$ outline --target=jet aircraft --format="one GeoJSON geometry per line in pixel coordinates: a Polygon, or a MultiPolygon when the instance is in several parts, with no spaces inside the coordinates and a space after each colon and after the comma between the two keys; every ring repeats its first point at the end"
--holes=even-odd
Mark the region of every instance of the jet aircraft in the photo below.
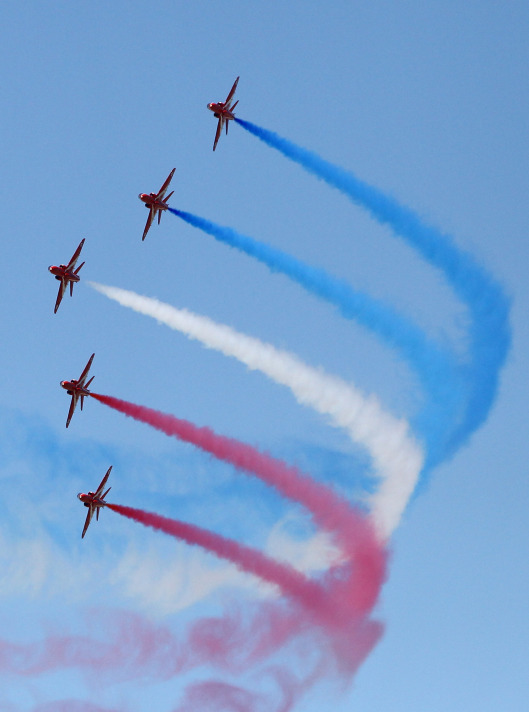
{"type": "Polygon", "coordinates": [[[148,194],[140,193],[138,198],[145,203],[145,207],[149,208],[149,213],[142,238],[142,242],[144,240],[158,212],[158,224],[160,224],[162,211],[167,210],[169,206],[168,206],[167,202],[174,192],[173,190],[167,197],[164,197],[175,171],[174,167],[168,177],[157,194],[153,193],[148,194]]]}
{"type": "Polygon", "coordinates": [[[83,409],[84,397],[90,395],[88,388],[94,377],[90,378],[89,382],[85,382],[95,354],[92,354],[87,363],[79,379],[77,380],[73,379],[70,381],[61,381],[60,384],[72,398],[66,422],[66,429],[69,425],[79,399],[81,402],[81,410],[83,409]]]}
{"type": "Polygon", "coordinates": [[[106,505],[105,498],[111,488],[110,487],[103,493],[107,481],[113,466],[110,466],[99,486],[95,492],[90,491],[87,493],[80,493],[76,496],[84,505],[88,510],[82,534],[82,539],[84,537],[92,518],[94,511],[96,512],[96,521],[99,517],[99,510],[106,505]]]}
{"type": "Polygon", "coordinates": [[[219,119],[213,147],[213,151],[215,151],[224,123],[226,127],[226,136],[228,133],[228,129],[229,121],[235,118],[233,111],[238,103],[237,100],[232,106],[231,103],[240,77],[237,77],[227,97],[225,102],[212,102],[206,105],[208,109],[214,112],[214,116],[219,119]]]}
{"type": "Polygon", "coordinates": [[[81,263],[77,269],[74,269],[81,252],[85,240],[83,239],[80,243],[71,259],[67,265],[62,264],[58,266],[52,265],[48,268],[49,270],[61,284],[60,284],[54,311],[56,313],[62,300],[64,294],[69,283],[70,286],[70,295],[73,296],[73,287],[75,283],[80,281],[79,272],[85,262],[81,263]]]}

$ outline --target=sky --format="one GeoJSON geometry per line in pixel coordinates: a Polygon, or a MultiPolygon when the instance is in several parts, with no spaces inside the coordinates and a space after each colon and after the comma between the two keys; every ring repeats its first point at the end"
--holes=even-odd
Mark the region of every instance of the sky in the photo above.
{"type": "MultiPolygon", "coordinates": [[[[227,712],[385,710],[525,710],[527,705],[529,486],[527,476],[529,253],[527,239],[529,10],[526,3],[321,2],[113,2],[67,3],[11,3],[2,13],[1,167],[4,190],[0,425],[0,471],[4,501],[0,517],[0,707],[10,712],[74,712],[216,710],[227,712]],[[379,506],[384,515],[388,571],[368,617],[380,634],[355,668],[341,670],[332,637],[304,623],[297,601],[207,552],[106,510],[81,541],[84,512],[75,494],[95,487],[112,464],[110,501],[191,523],[287,563],[316,581],[338,557],[335,544],[301,505],[236,468],[89,398],[65,430],[68,401],[58,382],[77,377],[93,351],[93,390],[188,420],[282,459],[368,516],[379,506]],[[297,359],[292,371],[333,380],[342,393],[324,410],[261,372],[107,297],[89,283],[120,288],[199,315],[297,359]],[[146,214],[137,194],[157,191],[173,167],[171,207],[231,230],[321,271],[364,297],[364,317],[347,315],[327,298],[168,212],[141,242],[146,214]],[[238,75],[236,116],[283,137],[353,175],[373,191],[365,200],[334,187],[233,122],[212,152],[216,121],[205,105],[224,99],[238,75]],[[389,512],[363,432],[368,412],[373,442],[387,454],[388,433],[376,424],[400,424],[398,443],[384,467],[395,467],[400,499],[389,512]],[[381,194],[431,228],[421,249],[366,204],[381,194]],[[82,280],[53,315],[57,287],[47,266],[66,262],[84,237],[82,280]],[[486,321],[496,308],[475,286],[475,268],[505,301],[508,329],[472,330],[473,313],[486,321]],[[462,425],[465,399],[473,382],[476,402],[491,397],[464,438],[448,454],[447,435],[462,425]],[[443,369],[443,358],[466,364],[476,343],[486,363],[504,348],[496,369],[443,369]],[[264,653],[267,629],[281,624],[301,627],[264,653]],[[408,325],[430,348],[422,376],[417,349],[402,337],[408,325]],[[372,403],[345,426],[349,395],[372,403]],[[442,267],[444,240],[457,258],[452,283],[442,267]],[[377,303],[395,329],[395,339],[367,312],[377,303]],[[207,657],[198,643],[218,636],[223,653],[207,657]],[[398,473],[416,472],[416,480],[398,481],[398,473]]],[[[346,651],[355,650],[361,629],[352,631],[346,651]]]]}

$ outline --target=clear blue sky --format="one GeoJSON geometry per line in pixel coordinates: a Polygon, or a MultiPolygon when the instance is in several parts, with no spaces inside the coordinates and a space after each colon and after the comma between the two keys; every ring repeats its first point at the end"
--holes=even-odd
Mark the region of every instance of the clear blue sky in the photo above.
{"type": "MultiPolygon", "coordinates": [[[[3,80],[0,144],[4,201],[0,421],[0,474],[3,494],[0,521],[0,640],[38,645],[50,634],[95,636],[103,646],[114,621],[138,615],[178,637],[200,616],[248,605],[258,596],[255,585],[217,561],[106,511],[81,542],[83,516],[75,493],[95,486],[112,463],[112,500],[186,519],[262,548],[287,527],[303,527],[303,515],[262,487],[203,456],[89,400],[65,431],[68,401],[58,381],[77,376],[94,350],[95,389],[185,417],[304,465],[315,476],[354,494],[358,488],[359,456],[345,436],[264,377],[98,295],[82,281],[53,316],[57,286],[46,267],[66,261],[85,237],[83,279],[124,287],[190,309],[293,352],[374,394],[396,415],[411,418],[423,396],[414,374],[383,343],[285,279],[166,214],[141,243],[146,214],[136,195],[156,190],[174,166],[172,205],[232,227],[323,268],[393,306],[432,336],[464,352],[466,313],[438,272],[347,200],[234,125],[212,153],[215,123],[205,104],[223,99],[239,74],[237,115],[283,134],[394,196],[451,236],[497,278],[512,297],[513,344],[491,415],[469,444],[419,488],[392,540],[390,571],[375,615],[387,625],[384,637],[345,690],[326,677],[295,704],[296,711],[347,710],[523,712],[527,706],[529,490],[527,430],[529,314],[527,210],[529,8],[525,2],[288,2],[134,2],[12,3],[3,10],[0,50],[3,80]]],[[[204,668],[160,679],[160,670],[148,670],[132,680],[122,671],[105,673],[67,666],[49,673],[15,674],[0,664],[0,708],[15,712],[62,712],[58,700],[88,701],[106,710],[177,710],[189,682],[211,678],[240,682],[220,669],[204,668]]],[[[266,690],[267,681],[254,669],[248,686],[266,690]]]]}

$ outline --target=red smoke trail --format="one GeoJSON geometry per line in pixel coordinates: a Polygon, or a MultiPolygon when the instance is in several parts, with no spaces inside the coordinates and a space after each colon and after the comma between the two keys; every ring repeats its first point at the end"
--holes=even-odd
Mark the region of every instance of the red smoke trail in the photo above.
{"type": "Polygon", "coordinates": [[[301,504],[311,512],[317,525],[333,535],[348,561],[345,565],[332,568],[327,575],[328,591],[340,610],[347,608],[358,615],[370,611],[376,602],[386,571],[386,552],[376,538],[372,525],[363,515],[329,488],[313,480],[296,468],[289,465],[236,440],[218,435],[208,428],[196,426],[188,421],[141,406],[108,396],[91,393],[93,397],[108,406],[180,440],[187,442],[240,469],[251,472],[289,498],[301,504]]]}
{"type": "MultiPolygon", "coordinates": [[[[296,639],[303,658],[310,649],[314,654],[314,667],[308,678],[318,674],[317,669],[332,667],[332,638],[338,635],[328,636],[329,628],[308,625],[300,607],[292,608],[287,598],[248,602],[247,607],[232,603],[224,613],[194,621],[186,633],[174,632],[165,624],[155,623],[133,611],[94,608],[86,620],[90,620],[89,630],[78,634],[52,634],[42,640],[14,643],[0,638],[0,676],[29,678],[66,669],[83,671],[90,682],[96,676],[100,687],[132,680],[144,683],[166,681],[204,665],[215,666],[239,678],[257,664],[273,656],[277,649],[296,639]]],[[[363,649],[362,641],[352,640],[348,644],[357,648],[357,657],[363,649]]],[[[85,613],[79,621],[84,625],[85,613]]]]}
{"type": "MultiPolygon", "coordinates": [[[[279,586],[283,593],[303,604],[305,614],[309,613],[312,623],[324,626],[328,634],[329,651],[341,670],[350,675],[355,672],[379,640],[383,630],[380,624],[368,619],[365,612],[352,612],[347,601],[313,581],[309,580],[290,566],[273,560],[253,549],[196,526],[137,509],[109,503],[107,507],[120,514],[191,544],[198,545],[234,563],[243,570],[279,586]]],[[[266,618],[265,629],[270,632],[253,652],[257,661],[307,628],[304,617],[299,612],[290,610],[286,618],[279,616],[271,609],[265,609],[264,617],[260,619],[260,628],[266,618]]],[[[210,621],[200,621],[190,636],[191,647],[207,660],[215,659],[219,662],[228,660],[231,648],[237,647],[233,633],[237,626],[221,626],[221,630],[215,630],[210,621]]],[[[226,692],[230,700],[232,695],[245,701],[240,710],[250,712],[255,708],[250,702],[253,697],[249,691],[242,688],[227,687],[222,683],[218,686],[210,682],[200,684],[191,689],[203,701],[216,701],[218,710],[218,695],[211,696],[213,690],[226,692]]],[[[287,704],[280,709],[291,709],[291,704],[287,704]]],[[[282,669],[281,677],[287,674],[282,669]]],[[[179,710],[187,708],[185,704],[179,710]]]]}
{"type": "Polygon", "coordinates": [[[256,550],[197,526],[134,508],[108,503],[107,507],[122,515],[193,545],[197,545],[233,563],[239,568],[264,580],[279,586],[284,593],[300,601],[308,609],[318,613],[319,618],[325,617],[330,622],[332,612],[328,609],[326,592],[319,584],[308,579],[288,564],[279,563],[256,550]]]}
{"type": "MultiPolygon", "coordinates": [[[[228,683],[216,680],[211,680],[191,685],[186,689],[184,699],[174,712],[187,712],[191,710],[224,710],[232,712],[258,712],[265,709],[269,712],[287,712],[292,709],[300,694],[300,685],[288,678],[274,680],[278,689],[275,694],[279,699],[275,701],[272,695],[261,692],[256,692],[228,683]]],[[[284,674],[280,676],[276,668],[271,676],[286,678],[284,674]]]]}
{"type": "MultiPolygon", "coordinates": [[[[237,688],[214,679],[195,683],[186,689],[183,700],[173,712],[185,712],[190,709],[220,709],[219,700],[226,698],[226,709],[234,709],[227,704],[233,696],[248,704],[240,708],[244,712],[288,712],[322,677],[336,674],[344,680],[349,680],[380,638],[381,628],[374,623],[342,629],[308,625],[301,606],[294,607],[285,599],[253,602],[244,607],[232,604],[227,612],[194,622],[186,634],[175,633],[165,624],[155,623],[132,611],[98,609],[91,611],[89,631],[81,634],[55,634],[44,639],[16,645],[0,639],[0,674],[25,678],[65,669],[77,669],[84,674],[92,691],[94,678],[98,679],[98,690],[131,680],[148,684],[168,681],[210,664],[237,679],[237,688]],[[281,646],[284,650],[284,659],[280,667],[273,656],[281,646]]],[[[117,712],[112,710],[86,708],[86,712],[117,712]]],[[[80,701],[79,712],[85,712],[80,701]]],[[[66,710],[79,709],[74,705],[66,710]]]]}
{"type": "Polygon", "coordinates": [[[70,699],[68,700],[57,701],[40,704],[31,711],[34,712],[123,712],[123,708],[118,709],[114,707],[110,708],[83,701],[70,699]]]}

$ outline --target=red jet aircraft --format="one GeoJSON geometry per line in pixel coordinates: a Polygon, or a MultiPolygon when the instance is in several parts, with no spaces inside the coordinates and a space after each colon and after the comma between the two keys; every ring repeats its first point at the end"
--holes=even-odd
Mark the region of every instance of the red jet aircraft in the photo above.
{"type": "Polygon", "coordinates": [[[169,206],[168,206],[167,202],[174,192],[173,190],[167,197],[164,197],[175,171],[174,167],[158,193],[142,194],[144,193],[139,194],[139,199],[145,203],[145,207],[149,208],[149,215],[145,227],[142,240],[144,240],[151,225],[158,212],[158,224],[160,224],[162,211],[167,210],[169,206]]]}
{"type": "Polygon", "coordinates": [[[70,288],[70,295],[73,296],[73,287],[74,283],[79,282],[81,278],[77,275],[85,262],[81,263],[81,265],[74,270],[77,261],[79,257],[85,240],[83,239],[77,248],[71,259],[67,265],[62,264],[58,266],[53,265],[48,268],[55,278],[61,282],[59,289],[54,311],[56,313],[61,302],[65,291],[69,282],[70,288]]]}
{"type": "Polygon", "coordinates": [[[78,499],[84,503],[84,506],[88,508],[88,512],[86,518],[82,534],[82,539],[84,537],[92,518],[94,511],[96,512],[96,521],[99,517],[99,510],[106,505],[105,498],[111,488],[109,487],[103,494],[103,490],[105,486],[113,466],[110,466],[99,486],[95,492],[90,491],[86,494],[82,493],[77,494],[78,499]]]}
{"type": "Polygon", "coordinates": [[[235,117],[233,111],[238,103],[238,101],[231,105],[232,100],[240,77],[237,77],[227,97],[225,102],[212,102],[207,105],[207,108],[214,112],[214,116],[218,119],[217,129],[214,142],[213,151],[215,151],[224,123],[226,127],[226,136],[228,133],[229,120],[233,120],[235,117]]]}
{"type": "Polygon", "coordinates": [[[79,379],[77,380],[73,379],[70,381],[61,381],[60,384],[72,398],[65,427],[68,428],[76,406],[79,399],[81,400],[81,410],[83,409],[84,397],[90,395],[88,388],[94,377],[85,383],[86,378],[92,363],[95,354],[92,354],[79,379]]]}

